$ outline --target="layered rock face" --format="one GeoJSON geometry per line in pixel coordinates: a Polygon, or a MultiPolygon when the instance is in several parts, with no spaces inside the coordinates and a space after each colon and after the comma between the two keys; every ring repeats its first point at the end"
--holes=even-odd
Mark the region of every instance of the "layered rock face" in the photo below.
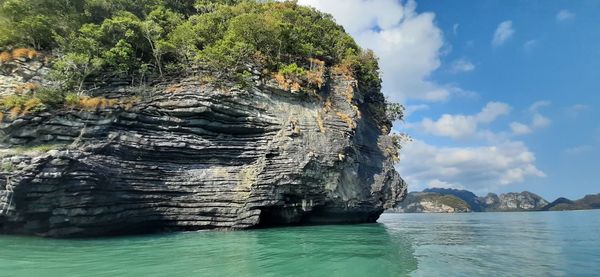
{"type": "Polygon", "coordinates": [[[28,85],[36,85],[34,86],[48,85],[49,81],[45,77],[50,70],[43,59],[31,59],[23,57],[1,64],[0,69],[0,96],[9,95],[28,89],[28,85]]]}
{"type": "MultiPolygon", "coordinates": [[[[4,119],[1,130],[4,145],[0,183],[0,232],[59,237],[114,235],[177,230],[230,229],[299,224],[374,222],[384,210],[397,204],[405,196],[406,186],[395,170],[386,150],[392,148],[392,142],[372,115],[372,109],[383,104],[380,100],[374,100],[358,91],[352,79],[334,75],[317,96],[301,95],[279,90],[268,85],[252,86],[246,89],[222,89],[199,82],[197,77],[150,86],[143,89],[148,97],[127,108],[106,108],[91,112],[78,110],[49,112],[21,117],[15,120],[4,119]],[[40,151],[40,145],[56,149],[40,151]]],[[[106,84],[103,92],[117,95],[124,90],[106,84]]]]}

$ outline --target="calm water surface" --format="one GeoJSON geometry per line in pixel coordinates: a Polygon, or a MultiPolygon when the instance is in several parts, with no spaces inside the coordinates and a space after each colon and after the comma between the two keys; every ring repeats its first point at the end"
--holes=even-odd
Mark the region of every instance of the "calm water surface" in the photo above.
{"type": "Polygon", "coordinates": [[[234,232],[203,232],[93,240],[54,240],[24,237],[0,236],[0,276],[87,276],[287,276],[483,276],[598,276],[600,272],[600,211],[583,211],[577,212],[491,213],[437,215],[433,214],[384,214],[377,224],[285,228],[234,232]]]}

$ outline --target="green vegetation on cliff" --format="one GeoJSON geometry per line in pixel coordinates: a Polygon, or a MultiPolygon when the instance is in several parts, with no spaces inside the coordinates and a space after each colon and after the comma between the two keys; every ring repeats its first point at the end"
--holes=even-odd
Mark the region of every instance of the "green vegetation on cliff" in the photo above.
{"type": "Polygon", "coordinates": [[[412,192],[407,195],[406,199],[391,211],[411,213],[432,212],[471,212],[472,210],[468,203],[456,196],[452,195],[447,195],[431,192],[412,192]]]}
{"type": "MultiPolygon", "coordinates": [[[[490,193],[483,197],[479,197],[470,191],[446,188],[431,188],[418,192],[410,192],[405,200],[397,207],[396,211],[407,212],[427,212],[427,209],[423,209],[420,203],[425,201],[439,203],[456,208],[460,211],[463,207],[463,202],[468,210],[476,212],[497,212],[520,211],[554,211],[577,210],[600,209],[600,194],[591,194],[577,200],[571,200],[561,197],[550,203],[549,203],[539,195],[526,191],[519,193],[506,193],[498,195],[490,193]]],[[[435,207],[429,209],[435,209],[435,207]]]]}
{"type": "MultiPolygon", "coordinates": [[[[111,100],[101,93],[89,91],[108,80],[118,79],[127,81],[133,86],[143,86],[157,79],[169,80],[171,76],[191,76],[202,70],[201,81],[232,84],[248,85],[255,76],[276,81],[280,88],[289,91],[318,92],[326,82],[328,76],[335,74],[354,78],[374,118],[389,132],[392,121],[403,119],[403,105],[386,102],[381,91],[381,82],[377,58],[372,51],[361,49],[349,34],[328,15],[308,7],[298,5],[296,1],[221,0],[0,0],[0,68],[14,60],[42,60],[52,68],[45,78],[52,80],[52,85],[26,84],[31,86],[20,90],[25,92],[0,99],[0,121],[6,112],[13,118],[49,108],[76,107],[90,109],[115,105],[130,106],[130,100],[111,100]]],[[[398,146],[404,137],[395,136],[398,146]]]]}
{"type": "MultiPolygon", "coordinates": [[[[136,0],[5,0],[0,2],[0,49],[8,50],[19,47],[28,47],[45,52],[52,52],[57,58],[53,65],[55,79],[60,81],[62,88],[72,90],[82,90],[85,81],[94,76],[109,72],[135,80],[142,80],[149,75],[180,74],[198,67],[209,68],[230,77],[242,77],[250,64],[268,72],[285,74],[290,68],[297,67],[296,77],[310,80],[310,71],[315,69],[313,60],[323,61],[329,66],[351,73],[359,82],[360,88],[369,90],[381,88],[377,62],[372,52],[362,50],[346,32],[328,15],[311,8],[300,6],[295,1],[283,2],[244,0],[136,0]]],[[[317,79],[314,85],[320,85],[317,79]]]]}
{"type": "Polygon", "coordinates": [[[579,210],[596,209],[600,209],[600,194],[590,194],[592,195],[587,195],[581,199],[573,201],[565,198],[559,198],[542,209],[545,210],[555,211],[572,210],[579,210]]]}

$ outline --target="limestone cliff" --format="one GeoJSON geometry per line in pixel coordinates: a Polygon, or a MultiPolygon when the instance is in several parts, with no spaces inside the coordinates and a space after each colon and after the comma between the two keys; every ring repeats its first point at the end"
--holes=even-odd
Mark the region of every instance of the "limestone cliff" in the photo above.
{"type": "Polygon", "coordinates": [[[600,209],[600,194],[590,194],[580,199],[573,201],[566,198],[561,197],[550,203],[543,208],[544,211],[553,211],[576,210],[600,209]]]}
{"type": "Polygon", "coordinates": [[[186,78],[172,78],[142,87],[130,88],[125,81],[106,80],[96,83],[97,91],[121,99],[128,97],[137,100],[127,105],[109,105],[94,110],[74,109],[48,110],[14,118],[4,117],[0,130],[2,143],[2,171],[0,175],[0,232],[58,237],[113,235],[177,230],[238,229],[265,226],[301,224],[374,222],[384,210],[397,204],[405,196],[406,186],[394,168],[389,152],[393,143],[373,110],[384,105],[380,92],[360,92],[355,81],[347,76],[332,74],[322,89],[314,95],[284,91],[255,75],[253,83],[243,88],[226,85],[217,86],[204,81],[202,73],[186,78]]]}
{"type": "Polygon", "coordinates": [[[525,191],[520,193],[507,193],[498,195],[491,193],[486,196],[481,198],[481,202],[486,204],[484,210],[489,211],[531,211],[540,210],[549,203],[541,197],[535,194],[530,192],[525,191]]]}
{"type": "Polygon", "coordinates": [[[490,193],[484,197],[478,197],[470,191],[464,190],[441,188],[426,189],[422,192],[410,192],[404,201],[394,208],[389,210],[389,212],[413,213],[430,212],[492,212],[525,211],[537,211],[542,210],[549,204],[546,200],[539,196],[533,193],[525,191],[520,193],[507,193],[498,195],[493,193],[490,193]]]}
{"type": "Polygon", "coordinates": [[[514,192],[501,194],[499,195],[493,193],[489,193],[483,197],[479,197],[469,191],[465,190],[438,188],[425,189],[424,192],[433,192],[445,195],[453,195],[465,201],[473,211],[479,212],[484,211],[528,211],[539,210],[549,203],[546,200],[536,194],[526,191],[518,193],[514,192]]]}
{"type": "Polygon", "coordinates": [[[428,192],[412,192],[407,195],[406,199],[397,206],[387,212],[404,213],[459,213],[470,212],[472,211],[468,203],[457,197],[452,195],[443,195],[438,193],[428,192]]]}

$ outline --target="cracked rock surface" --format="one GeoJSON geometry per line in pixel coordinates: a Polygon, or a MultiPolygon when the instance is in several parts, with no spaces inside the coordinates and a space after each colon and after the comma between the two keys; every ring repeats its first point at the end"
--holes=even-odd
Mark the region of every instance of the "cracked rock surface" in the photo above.
{"type": "Polygon", "coordinates": [[[382,101],[369,99],[358,91],[353,80],[334,75],[316,97],[295,94],[267,86],[253,86],[247,89],[224,90],[189,79],[179,80],[167,90],[166,85],[157,85],[146,88],[154,91],[153,96],[139,102],[129,108],[106,108],[93,111],[71,110],[38,113],[13,120],[5,118],[0,129],[3,152],[0,180],[0,233],[7,233],[59,237],[120,235],[166,231],[213,229],[238,229],[285,225],[305,224],[374,222],[384,210],[397,204],[406,195],[406,186],[384,150],[392,147],[390,138],[372,115],[371,109],[383,105],[382,101]],[[50,151],[11,151],[17,147],[53,145],[50,151]]]}

